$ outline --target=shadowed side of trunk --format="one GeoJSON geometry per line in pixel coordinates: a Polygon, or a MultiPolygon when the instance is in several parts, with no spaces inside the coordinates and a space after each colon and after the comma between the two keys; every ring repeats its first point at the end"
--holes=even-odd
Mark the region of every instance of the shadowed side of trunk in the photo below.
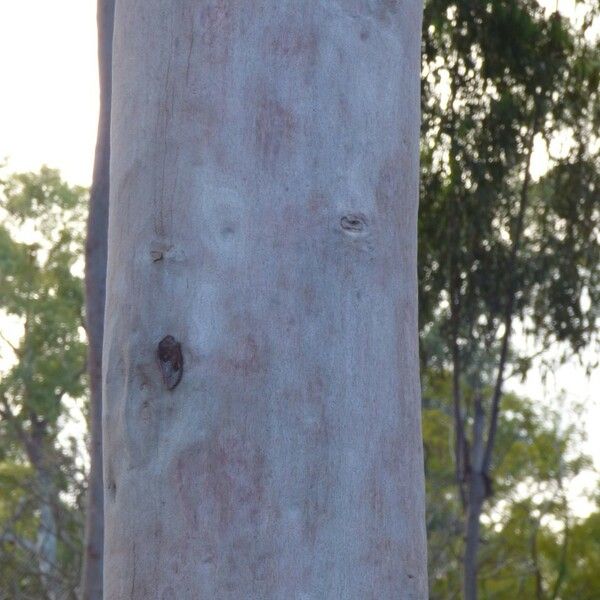
{"type": "Polygon", "coordinates": [[[90,197],[86,252],[85,282],[86,286],[86,324],[89,344],[88,365],[90,384],[90,466],[81,590],[82,600],[102,600],[104,518],[103,503],[102,434],[102,354],[105,300],[109,185],[112,43],[114,14],[114,0],[98,0],[97,16],[98,24],[98,46],[100,89],[100,109],[92,186],[90,197]]]}

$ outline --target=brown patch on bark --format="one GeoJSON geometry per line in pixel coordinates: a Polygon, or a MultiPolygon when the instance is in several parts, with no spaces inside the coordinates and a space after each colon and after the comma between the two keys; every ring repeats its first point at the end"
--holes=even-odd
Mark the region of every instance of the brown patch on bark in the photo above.
{"type": "Polygon", "coordinates": [[[303,301],[306,308],[307,312],[311,312],[315,306],[316,296],[316,292],[314,287],[309,285],[305,285],[302,290],[303,301]]]}
{"type": "Polygon", "coordinates": [[[338,106],[340,114],[341,115],[346,119],[348,119],[350,115],[350,112],[348,98],[345,96],[340,96],[338,100],[338,106]]]}
{"type": "Polygon", "coordinates": [[[222,359],[221,364],[227,371],[240,373],[247,376],[258,372],[262,369],[259,348],[255,338],[249,334],[239,340],[234,349],[233,355],[222,359]]]}
{"type": "Polygon", "coordinates": [[[256,145],[258,153],[262,158],[264,163],[269,166],[275,162],[282,152],[292,152],[293,140],[297,126],[296,119],[291,111],[285,107],[275,99],[263,94],[258,99],[255,126],[256,145]]]}
{"type": "Polygon", "coordinates": [[[376,281],[381,287],[386,287],[392,273],[404,270],[403,265],[397,265],[397,256],[410,257],[409,251],[415,239],[416,231],[416,207],[411,204],[412,196],[409,183],[406,178],[411,178],[410,161],[405,152],[398,152],[384,162],[379,172],[375,193],[379,229],[382,240],[386,241],[380,246],[382,250],[377,266],[376,281]]]}
{"type": "Polygon", "coordinates": [[[279,273],[278,275],[277,282],[277,287],[282,290],[287,291],[290,289],[290,283],[289,279],[287,275],[283,273],[279,273]]]}
{"type": "MultiPolygon", "coordinates": [[[[303,512],[303,534],[311,545],[315,545],[318,532],[322,527],[323,522],[327,517],[327,513],[329,498],[329,488],[328,463],[324,454],[312,458],[306,465],[307,471],[305,475],[306,480],[311,482],[312,489],[310,495],[306,497],[302,508],[303,512]]],[[[325,384],[322,377],[317,374],[308,381],[305,398],[306,410],[313,420],[311,425],[305,427],[306,443],[308,447],[323,449],[323,453],[327,452],[330,436],[330,428],[327,420],[325,398],[325,384]]]]}
{"type": "Polygon", "coordinates": [[[260,512],[264,496],[265,459],[262,450],[236,432],[229,430],[222,430],[205,441],[190,445],[177,456],[172,469],[172,479],[183,515],[189,526],[197,529],[200,536],[216,540],[226,532],[235,529],[235,523],[244,524],[255,521],[260,512]]]}
{"type": "Polygon", "coordinates": [[[398,157],[392,157],[386,161],[380,169],[376,190],[376,202],[378,210],[383,217],[391,217],[396,213],[395,204],[399,201],[400,187],[400,178],[399,174],[402,167],[398,157]]]}
{"type": "Polygon", "coordinates": [[[380,518],[384,515],[384,498],[380,483],[378,480],[376,474],[370,477],[368,493],[368,499],[372,512],[380,518]]]}
{"type": "Polygon", "coordinates": [[[381,462],[382,465],[389,475],[392,476],[402,471],[405,466],[403,463],[403,459],[406,455],[406,451],[405,442],[397,435],[385,435],[380,443],[382,455],[381,462]]]}
{"type": "Polygon", "coordinates": [[[288,24],[267,37],[267,55],[273,55],[284,58],[288,60],[292,58],[301,58],[309,64],[315,64],[318,50],[318,37],[314,29],[298,26],[288,24]]]}
{"type": "Polygon", "coordinates": [[[200,10],[201,40],[203,55],[211,64],[223,64],[229,61],[230,42],[233,29],[231,4],[231,0],[215,0],[204,5],[200,10]]]}
{"type": "Polygon", "coordinates": [[[400,0],[380,0],[377,12],[377,16],[382,20],[386,20],[398,13],[400,4],[400,0]]]}
{"type": "Polygon", "coordinates": [[[317,216],[323,213],[327,207],[327,198],[324,194],[320,193],[312,193],[308,200],[308,210],[311,215],[317,216]]]}
{"type": "Polygon", "coordinates": [[[339,4],[348,11],[352,16],[373,17],[386,24],[390,22],[392,18],[397,17],[402,0],[339,0],[339,4]]]}
{"type": "Polygon", "coordinates": [[[314,426],[310,428],[308,432],[311,440],[311,444],[325,445],[329,440],[329,428],[326,417],[325,395],[323,379],[319,376],[315,376],[308,382],[307,391],[307,404],[310,406],[312,415],[317,415],[317,419],[314,426]]]}

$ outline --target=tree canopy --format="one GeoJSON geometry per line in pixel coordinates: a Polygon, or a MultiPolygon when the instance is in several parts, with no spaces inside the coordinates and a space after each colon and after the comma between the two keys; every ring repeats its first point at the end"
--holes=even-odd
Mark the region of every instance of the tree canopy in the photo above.
{"type": "Polygon", "coordinates": [[[84,486],[82,452],[76,436],[65,436],[65,428],[69,421],[69,399],[81,407],[86,394],[83,295],[81,273],[86,191],[61,181],[58,172],[45,168],[38,173],[17,174],[3,180],[0,189],[0,206],[3,222],[0,226],[0,306],[4,322],[12,325],[3,328],[1,348],[4,365],[0,387],[0,586],[12,598],[74,598],[81,544],[81,503],[84,486]]]}
{"type": "Polygon", "coordinates": [[[505,394],[505,382],[512,374],[526,375],[533,362],[523,343],[515,343],[514,332],[533,338],[540,354],[578,353],[595,341],[600,307],[600,202],[599,83],[600,59],[598,40],[591,34],[600,7],[581,1],[577,20],[532,0],[488,2],[429,0],[425,9],[422,84],[422,182],[419,230],[422,357],[423,368],[451,379],[454,480],[463,515],[465,587],[479,566],[484,576],[486,548],[479,545],[484,501],[496,507],[504,486],[501,459],[502,432],[511,401],[505,394]],[[545,170],[534,171],[546,154],[545,170]]]}

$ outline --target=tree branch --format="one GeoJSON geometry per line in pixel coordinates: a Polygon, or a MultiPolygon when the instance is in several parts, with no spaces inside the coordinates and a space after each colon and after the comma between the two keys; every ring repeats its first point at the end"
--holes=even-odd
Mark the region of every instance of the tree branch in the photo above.
{"type": "Polygon", "coordinates": [[[507,268],[507,272],[509,276],[509,284],[508,297],[504,317],[504,329],[499,359],[497,376],[491,403],[491,414],[486,445],[483,460],[482,471],[488,478],[491,463],[491,459],[497,430],[501,399],[503,391],[504,373],[508,357],[509,343],[511,335],[516,295],[517,279],[515,273],[516,261],[521,244],[524,225],[524,218],[529,198],[529,191],[531,180],[530,170],[534,141],[537,130],[537,123],[538,119],[537,108],[526,150],[527,156],[524,177],[520,195],[520,202],[513,234],[513,240],[507,268]]]}

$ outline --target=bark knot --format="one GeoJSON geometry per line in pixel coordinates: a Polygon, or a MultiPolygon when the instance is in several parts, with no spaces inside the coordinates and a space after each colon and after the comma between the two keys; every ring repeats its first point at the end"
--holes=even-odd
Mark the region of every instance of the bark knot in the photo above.
{"type": "Polygon", "coordinates": [[[361,214],[355,214],[351,213],[343,216],[340,222],[341,228],[345,231],[349,233],[359,233],[365,230],[367,226],[367,222],[365,216],[361,214]]]}
{"type": "Polygon", "coordinates": [[[167,335],[158,344],[157,356],[164,384],[169,390],[173,390],[181,380],[183,371],[183,357],[181,349],[181,344],[171,335],[167,335]]]}

